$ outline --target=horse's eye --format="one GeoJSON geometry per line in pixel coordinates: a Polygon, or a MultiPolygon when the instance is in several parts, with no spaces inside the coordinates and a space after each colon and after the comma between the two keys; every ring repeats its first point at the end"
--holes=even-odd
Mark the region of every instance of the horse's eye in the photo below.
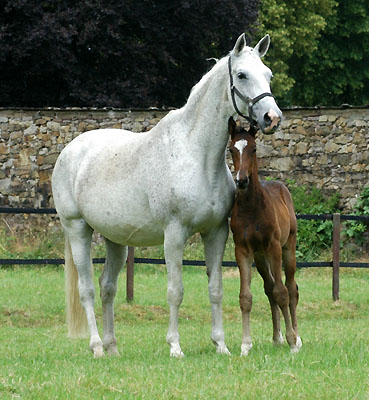
{"type": "Polygon", "coordinates": [[[234,149],[233,151],[233,148],[229,148],[230,153],[233,153],[234,149]]]}
{"type": "Polygon", "coordinates": [[[246,79],[246,77],[245,73],[241,72],[240,71],[237,75],[237,77],[241,80],[246,79]]]}
{"type": "Polygon", "coordinates": [[[253,153],[256,153],[256,147],[253,151],[253,153]]]}

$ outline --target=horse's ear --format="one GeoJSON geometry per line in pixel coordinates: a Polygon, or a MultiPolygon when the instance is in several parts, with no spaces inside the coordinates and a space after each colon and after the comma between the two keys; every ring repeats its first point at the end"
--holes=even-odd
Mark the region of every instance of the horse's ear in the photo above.
{"type": "Polygon", "coordinates": [[[230,117],[228,121],[228,132],[231,136],[232,138],[235,132],[236,124],[236,123],[233,118],[234,117],[230,117]]]}
{"type": "Polygon", "coordinates": [[[269,48],[270,42],[270,38],[269,34],[267,34],[261,39],[255,47],[254,50],[259,56],[260,58],[264,56],[267,52],[269,48]]]}
{"type": "Polygon", "coordinates": [[[233,54],[236,56],[240,55],[239,54],[243,49],[246,45],[246,41],[245,34],[244,32],[243,34],[241,34],[237,40],[235,45],[233,49],[233,54]]]}

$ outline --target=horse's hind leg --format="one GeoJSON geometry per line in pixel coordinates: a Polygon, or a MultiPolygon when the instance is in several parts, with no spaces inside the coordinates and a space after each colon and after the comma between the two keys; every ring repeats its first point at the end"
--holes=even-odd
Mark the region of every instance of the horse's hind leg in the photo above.
{"type": "Polygon", "coordinates": [[[62,223],[71,246],[73,260],[78,272],[78,290],[81,303],[86,313],[90,334],[90,347],[95,357],[100,357],[104,355],[103,352],[102,342],[98,333],[94,310],[94,302],[95,290],[92,278],[91,269],[91,250],[92,228],[82,219],[74,219],[72,220],[62,220],[62,223]]]}
{"type": "Polygon", "coordinates": [[[212,329],[211,338],[216,347],[217,353],[229,355],[230,353],[226,346],[223,326],[222,311],[222,300],[223,296],[222,281],[222,261],[226,242],[228,235],[228,223],[227,221],[217,228],[212,230],[206,234],[201,235],[205,249],[205,255],[208,278],[208,287],[209,295],[212,311],[212,329]]]}
{"type": "Polygon", "coordinates": [[[184,356],[180,346],[180,340],[178,328],[178,318],[179,308],[183,300],[184,290],[182,280],[182,262],[184,245],[187,237],[182,227],[179,223],[171,223],[165,230],[164,248],[167,271],[168,279],[167,296],[170,312],[169,325],[166,338],[167,342],[170,346],[170,356],[179,358],[184,356]]]}
{"type": "Polygon", "coordinates": [[[235,255],[237,263],[239,268],[240,274],[240,288],[239,301],[242,314],[242,335],[241,356],[246,356],[252,347],[252,343],[250,329],[250,316],[252,305],[252,295],[250,290],[251,278],[251,271],[253,259],[253,254],[249,254],[246,250],[244,246],[238,245],[236,243],[235,251],[235,255]]]}
{"type": "Polygon", "coordinates": [[[264,255],[255,254],[255,260],[256,266],[259,273],[262,277],[264,282],[264,289],[265,293],[268,298],[270,304],[272,316],[273,330],[273,344],[278,345],[283,344],[284,340],[281,332],[280,319],[280,311],[279,307],[274,298],[273,292],[274,284],[274,279],[271,273],[270,268],[268,263],[265,259],[264,255]]]}
{"type": "Polygon", "coordinates": [[[296,245],[296,234],[291,234],[287,242],[282,250],[282,255],[285,272],[286,280],[286,286],[288,290],[289,294],[289,306],[293,328],[297,335],[296,346],[291,348],[291,352],[298,352],[302,345],[301,337],[298,334],[298,330],[296,308],[298,303],[299,295],[298,291],[298,287],[295,280],[296,264],[296,257],[295,253],[296,245]]]}
{"type": "Polygon", "coordinates": [[[103,345],[108,354],[113,355],[119,355],[116,344],[116,340],[114,328],[114,301],[117,290],[117,284],[118,276],[126,260],[127,254],[127,247],[116,244],[106,239],[106,260],[103,272],[99,280],[100,288],[100,295],[102,300],[103,318],[103,327],[104,331],[103,338],[103,345]]]}

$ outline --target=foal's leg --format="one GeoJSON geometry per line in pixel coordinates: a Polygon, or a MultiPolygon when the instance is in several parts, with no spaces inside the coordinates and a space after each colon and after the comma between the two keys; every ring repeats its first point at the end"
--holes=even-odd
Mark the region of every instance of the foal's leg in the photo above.
{"type": "Polygon", "coordinates": [[[272,316],[273,330],[273,344],[278,345],[283,344],[284,340],[281,332],[280,321],[280,311],[279,307],[274,298],[273,292],[274,284],[274,279],[271,273],[270,269],[269,264],[265,259],[265,255],[256,254],[255,257],[256,266],[259,272],[263,279],[264,283],[264,291],[268,298],[270,304],[272,316]]]}
{"type": "Polygon", "coordinates": [[[90,334],[90,349],[92,350],[94,357],[99,357],[104,356],[102,342],[98,332],[94,310],[94,304],[95,290],[91,273],[91,249],[92,229],[83,219],[73,220],[62,221],[66,233],[70,242],[74,262],[78,272],[78,287],[81,303],[86,313],[90,334]]]}
{"type": "Polygon", "coordinates": [[[293,328],[297,335],[296,346],[291,348],[291,352],[298,352],[302,346],[302,342],[298,332],[296,309],[299,297],[298,288],[295,280],[296,264],[296,257],[295,253],[296,245],[296,234],[291,234],[288,240],[284,246],[282,250],[282,255],[286,278],[286,284],[289,294],[289,305],[292,323],[293,328]]]}
{"type": "Polygon", "coordinates": [[[252,347],[252,343],[250,331],[250,316],[252,305],[252,295],[250,290],[251,278],[251,271],[253,259],[253,254],[247,251],[245,247],[241,245],[235,245],[235,255],[237,263],[239,268],[240,274],[240,288],[239,301],[242,314],[242,335],[241,356],[246,356],[252,347]]]}
{"type": "Polygon", "coordinates": [[[103,318],[103,326],[104,330],[103,341],[104,347],[108,354],[115,355],[119,355],[116,344],[116,339],[114,329],[114,300],[117,290],[117,285],[118,275],[126,260],[127,254],[127,246],[122,246],[105,239],[107,252],[106,256],[106,260],[103,272],[99,280],[100,288],[100,295],[102,300],[103,318]]]}
{"type": "Polygon", "coordinates": [[[274,279],[273,295],[276,302],[279,306],[282,312],[285,321],[286,329],[286,338],[292,352],[296,345],[297,336],[292,326],[289,311],[289,295],[287,287],[283,284],[282,279],[282,251],[280,243],[278,240],[273,240],[270,244],[269,250],[267,254],[267,258],[270,263],[274,279]]]}
{"type": "Polygon", "coordinates": [[[217,228],[212,230],[206,234],[201,235],[204,244],[206,265],[207,269],[209,298],[210,300],[212,311],[212,329],[211,338],[216,347],[217,353],[230,355],[230,353],[226,346],[223,326],[222,311],[222,300],[223,296],[222,281],[222,263],[226,241],[227,241],[229,228],[228,227],[228,223],[227,221],[217,228]]]}
{"type": "Polygon", "coordinates": [[[178,223],[172,223],[165,230],[164,248],[168,279],[167,296],[170,312],[169,326],[166,338],[167,342],[170,346],[170,356],[179,358],[184,356],[180,346],[180,340],[178,328],[178,318],[179,308],[183,300],[184,291],[182,279],[182,264],[184,244],[187,238],[183,227],[178,223]]]}

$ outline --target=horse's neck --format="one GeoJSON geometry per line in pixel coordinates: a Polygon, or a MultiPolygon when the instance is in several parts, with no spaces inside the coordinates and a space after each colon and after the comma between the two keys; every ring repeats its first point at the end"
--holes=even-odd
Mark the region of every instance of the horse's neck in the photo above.
{"type": "Polygon", "coordinates": [[[185,129],[186,140],[189,141],[192,149],[201,149],[196,156],[203,157],[207,168],[217,168],[217,163],[220,165],[225,156],[225,151],[228,141],[228,121],[229,117],[233,112],[228,96],[228,76],[226,58],[221,60],[215,65],[211,71],[207,73],[193,89],[186,104],[181,110],[181,119],[184,123],[185,129]]]}

